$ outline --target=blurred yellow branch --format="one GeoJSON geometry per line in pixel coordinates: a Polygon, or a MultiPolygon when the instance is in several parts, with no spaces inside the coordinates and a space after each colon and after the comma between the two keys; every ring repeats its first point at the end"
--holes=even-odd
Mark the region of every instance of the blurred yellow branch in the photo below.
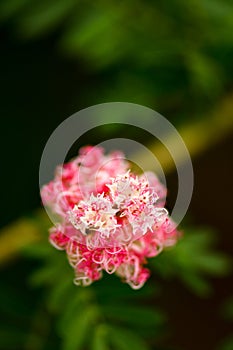
{"type": "Polygon", "coordinates": [[[17,221],[12,224],[1,230],[0,239],[0,264],[6,261],[10,258],[16,255],[16,253],[20,251],[25,245],[29,244],[38,240],[41,238],[41,233],[40,226],[35,223],[37,222],[26,218],[24,218],[17,221]]]}
{"type": "MultiPolygon", "coordinates": [[[[201,153],[232,133],[233,129],[233,94],[230,94],[222,100],[213,110],[209,112],[209,116],[202,119],[191,124],[185,125],[178,130],[186,145],[190,153],[192,158],[201,153]]],[[[48,224],[48,220],[43,210],[41,210],[35,215],[34,219],[21,219],[1,230],[0,235],[0,264],[5,262],[16,255],[26,245],[39,240],[42,236],[42,231],[47,229],[48,224]],[[46,222],[45,228],[41,227],[43,226],[42,222],[46,222]]],[[[161,165],[163,170],[167,173],[173,170],[175,165],[171,157],[165,147],[159,143],[155,145],[150,145],[150,150],[155,154],[161,165]]],[[[135,161],[140,160],[140,165],[142,159],[144,160],[143,167],[144,170],[151,169],[151,163],[146,154],[140,152],[134,156],[135,161]]],[[[181,153],[179,161],[183,161],[181,153]]],[[[173,141],[170,139],[169,143],[173,141]]]]}

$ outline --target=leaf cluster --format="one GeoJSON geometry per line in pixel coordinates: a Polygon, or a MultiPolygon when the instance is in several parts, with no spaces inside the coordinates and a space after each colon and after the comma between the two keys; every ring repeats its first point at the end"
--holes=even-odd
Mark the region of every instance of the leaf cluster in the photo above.
{"type": "Polygon", "coordinates": [[[216,250],[215,246],[216,242],[216,234],[208,229],[185,229],[185,234],[178,242],[175,248],[168,249],[162,254],[151,262],[152,268],[165,279],[177,277],[191,290],[201,296],[206,296],[210,294],[212,290],[209,277],[219,277],[227,275],[231,270],[232,260],[224,254],[216,250]]]}

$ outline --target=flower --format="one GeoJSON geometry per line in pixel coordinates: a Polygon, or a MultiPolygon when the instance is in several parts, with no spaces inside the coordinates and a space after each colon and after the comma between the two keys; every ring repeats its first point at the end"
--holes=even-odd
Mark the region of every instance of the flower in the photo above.
{"type": "Polygon", "coordinates": [[[160,253],[164,247],[174,245],[179,235],[167,211],[164,207],[166,193],[166,189],[152,172],[146,172],[141,175],[136,175],[130,171],[128,162],[124,159],[124,155],[118,151],[105,156],[104,151],[101,147],[86,146],[81,149],[78,156],[62,166],[57,166],[54,179],[40,190],[43,203],[58,217],[58,221],[50,230],[50,242],[58,249],[65,250],[70,264],[74,268],[75,274],[74,282],[79,285],[88,285],[102,277],[102,272],[115,273],[119,276],[134,289],[140,288],[149,277],[150,271],[145,267],[148,258],[154,257],[160,253]]]}

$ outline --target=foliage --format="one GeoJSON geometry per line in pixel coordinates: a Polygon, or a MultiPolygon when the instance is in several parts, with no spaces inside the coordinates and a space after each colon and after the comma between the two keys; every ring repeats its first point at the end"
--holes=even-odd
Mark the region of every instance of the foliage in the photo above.
{"type": "Polygon", "coordinates": [[[1,21],[13,28],[19,38],[33,40],[50,35],[55,34],[56,45],[61,52],[72,59],[82,63],[98,82],[98,92],[88,89],[88,93],[92,95],[93,99],[105,95],[105,101],[114,99],[128,100],[153,106],[157,105],[161,109],[166,110],[167,105],[171,111],[181,109],[185,112],[199,111],[209,107],[209,100],[213,101],[222,94],[229,84],[232,58],[233,53],[232,49],[233,13],[232,2],[228,0],[202,0],[185,2],[184,0],[173,0],[167,3],[138,0],[133,2],[129,0],[122,2],[106,1],[46,0],[41,1],[31,0],[8,0],[0,4],[1,21]],[[190,111],[190,101],[192,101],[192,111],[190,111]]]}
{"type": "Polygon", "coordinates": [[[214,242],[216,241],[216,235],[208,229],[185,229],[185,234],[178,243],[175,249],[168,249],[156,259],[153,259],[153,269],[157,272],[164,278],[178,277],[184,284],[199,295],[204,296],[208,295],[211,291],[211,285],[206,277],[209,276],[218,277],[229,273],[231,265],[230,259],[223,254],[213,249],[214,242]]]}

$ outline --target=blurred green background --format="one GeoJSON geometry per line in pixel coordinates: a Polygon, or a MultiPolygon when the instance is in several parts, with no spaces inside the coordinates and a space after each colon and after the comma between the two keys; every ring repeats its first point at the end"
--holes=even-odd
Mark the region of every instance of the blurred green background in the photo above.
{"type": "MultiPolygon", "coordinates": [[[[0,65],[1,87],[1,187],[2,199],[0,203],[2,235],[0,239],[1,267],[2,329],[0,333],[0,349],[52,349],[61,345],[55,331],[42,330],[39,325],[48,313],[41,300],[45,289],[34,290],[28,282],[28,276],[41,264],[36,260],[21,255],[16,258],[16,252],[33,234],[37,235],[38,227],[43,225],[34,210],[40,206],[38,182],[38,171],[40,159],[45,143],[52,132],[63,120],[80,109],[103,102],[122,101],[137,103],[153,108],[172,122],[184,137],[193,159],[195,178],[194,193],[187,220],[192,232],[199,226],[211,227],[216,237],[215,249],[229,256],[233,253],[232,222],[232,194],[233,76],[233,0],[173,0],[167,1],[135,0],[116,1],[46,0],[7,0],[0,3],[1,48],[0,65]],[[33,329],[31,337],[41,335],[45,342],[28,340],[29,329],[33,329]],[[10,224],[24,216],[24,222],[10,224]],[[12,337],[18,340],[18,345],[9,341],[12,337]],[[20,333],[19,324],[23,325],[24,333],[20,333]]],[[[233,343],[224,339],[230,336],[233,324],[230,319],[221,314],[221,309],[233,293],[233,279],[229,274],[219,280],[216,275],[225,273],[219,258],[217,265],[211,264],[211,254],[204,250],[209,260],[200,266],[209,265],[207,272],[213,275],[212,279],[213,293],[206,298],[194,294],[179,281],[187,279],[195,263],[196,249],[204,244],[201,240],[187,245],[191,253],[180,262],[173,257],[161,261],[162,267],[158,278],[163,287],[163,292],[156,301],[166,310],[170,332],[152,349],[218,349],[225,342],[225,349],[233,349],[233,343]],[[166,274],[166,264],[170,261],[178,276],[170,280],[166,274]]],[[[77,147],[87,144],[95,144],[111,137],[130,137],[148,146],[156,152],[155,140],[151,136],[132,128],[108,126],[110,128],[99,128],[84,135],[78,142],[77,147]]],[[[167,165],[168,207],[171,208],[174,201],[177,182],[175,170],[167,165]]],[[[197,291],[202,290],[201,281],[194,278],[187,285],[197,291]]],[[[65,350],[73,349],[63,344],[65,350]]],[[[93,348],[101,350],[105,347],[93,348]]]]}

